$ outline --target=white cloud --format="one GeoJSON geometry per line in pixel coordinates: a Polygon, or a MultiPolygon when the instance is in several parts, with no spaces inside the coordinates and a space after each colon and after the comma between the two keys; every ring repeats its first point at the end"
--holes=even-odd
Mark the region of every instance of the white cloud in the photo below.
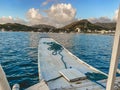
{"type": "Polygon", "coordinates": [[[11,16],[9,16],[7,17],[4,16],[0,18],[0,24],[10,23],[14,23],[27,24],[27,22],[22,19],[18,18],[14,18],[11,16]]]}
{"type": "Polygon", "coordinates": [[[93,23],[99,22],[104,23],[112,22],[112,21],[109,17],[105,16],[104,17],[94,18],[88,18],[89,21],[93,23]]]}
{"type": "Polygon", "coordinates": [[[55,21],[59,23],[65,23],[69,21],[73,21],[71,20],[75,19],[76,11],[72,6],[71,4],[62,4],[64,3],[60,4],[52,5],[50,9],[46,11],[48,16],[49,17],[53,19],[55,21]]]}
{"type": "Polygon", "coordinates": [[[115,14],[113,18],[113,21],[116,21],[117,19],[119,10],[117,9],[115,12],[115,14]]]}
{"type": "Polygon", "coordinates": [[[89,21],[93,23],[99,22],[103,23],[116,22],[118,15],[119,10],[117,10],[119,9],[115,10],[114,15],[112,18],[110,18],[106,16],[101,17],[97,18],[88,18],[89,21]]]}
{"type": "Polygon", "coordinates": [[[52,1],[53,0],[47,0],[41,4],[44,6],[48,4],[48,3],[52,1]]]}
{"type": "Polygon", "coordinates": [[[56,4],[54,3],[59,3],[63,1],[61,0],[45,0],[42,4],[42,6],[45,6],[52,2],[52,3],[56,4]]]}
{"type": "Polygon", "coordinates": [[[47,16],[42,16],[44,15],[40,14],[39,9],[36,9],[32,8],[28,10],[27,14],[27,18],[30,23],[30,24],[34,25],[32,24],[46,24],[53,25],[57,27],[59,27],[69,23],[75,20],[76,11],[72,6],[71,4],[65,4],[61,3],[61,4],[52,5],[49,9],[44,11],[44,12],[46,15],[47,16]]]}
{"type": "Polygon", "coordinates": [[[39,9],[32,8],[30,9],[29,9],[26,15],[27,19],[29,23],[29,25],[38,24],[42,21],[43,17],[39,12],[39,9]]]}
{"type": "Polygon", "coordinates": [[[41,13],[40,15],[39,13],[39,9],[36,9],[32,8],[28,10],[30,11],[27,12],[27,18],[30,19],[41,19],[42,17],[41,13]]]}
{"type": "Polygon", "coordinates": [[[4,16],[0,18],[0,23],[4,24],[5,23],[13,23],[14,21],[14,19],[10,16],[6,17],[4,16]]]}
{"type": "MultiPolygon", "coordinates": [[[[61,27],[70,23],[74,21],[79,20],[75,17],[76,15],[76,9],[74,8],[73,7],[71,4],[59,3],[61,4],[56,4],[51,6],[51,7],[46,10],[42,11],[42,12],[41,14],[40,9],[37,9],[33,8],[29,9],[26,13],[26,21],[17,17],[18,18],[14,18],[11,16],[6,17],[4,16],[0,18],[0,23],[4,24],[5,23],[17,23],[29,25],[42,24],[46,24],[58,27],[61,27]]],[[[116,21],[118,14],[118,9],[117,11],[116,9],[115,14],[111,20],[109,17],[105,16],[97,18],[88,18],[89,21],[93,23],[100,22],[104,22],[104,23],[116,21]]],[[[46,0],[46,2],[50,2],[53,0],[46,0]]]]}
{"type": "Polygon", "coordinates": [[[40,15],[39,9],[32,8],[30,9],[29,9],[26,15],[27,19],[29,23],[29,25],[42,24],[48,24],[49,22],[49,18],[44,16],[43,17],[41,13],[40,15]]]}

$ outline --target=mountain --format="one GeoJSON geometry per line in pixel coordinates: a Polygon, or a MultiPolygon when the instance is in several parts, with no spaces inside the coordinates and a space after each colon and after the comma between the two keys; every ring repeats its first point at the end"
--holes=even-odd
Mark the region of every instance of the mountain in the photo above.
{"type": "Polygon", "coordinates": [[[51,32],[56,29],[56,27],[48,25],[42,24],[38,24],[40,25],[34,25],[31,27],[36,28],[37,28],[38,31],[43,32],[51,32]]]}
{"type": "Polygon", "coordinates": [[[48,25],[41,24],[39,25],[29,26],[16,23],[7,23],[5,24],[0,24],[0,30],[4,29],[6,31],[28,31],[41,32],[48,32],[53,30],[54,28],[55,30],[55,27],[48,25]]]}
{"type": "Polygon", "coordinates": [[[98,22],[94,24],[102,27],[105,28],[107,28],[109,30],[115,30],[116,26],[116,25],[115,21],[114,23],[101,23],[98,22]]]}
{"type": "Polygon", "coordinates": [[[76,32],[77,29],[80,29],[82,33],[83,32],[88,32],[88,30],[92,32],[95,32],[95,30],[99,30],[97,31],[104,30],[108,30],[110,29],[106,26],[105,28],[105,26],[103,27],[102,25],[98,24],[94,24],[85,19],[79,21],[77,21],[65,26],[60,29],[62,29],[66,30],[70,32],[73,31],[71,32],[76,32]]]}
{"type": "Polygon", "coordinates": [[[20,24],[16,23],[12,23],[0,24],[0,30],[4,29],[6,31],[27,31],[42,32],[57,32],[55,33],[64,32],[68,33],[71,32],[82,32],[87,33],[85,32],[90,33],[96,33],[96,32],[98,33],[102,31],[107,32],[107,31],[114,32],[116,25],[116,23],[92,23],[85,19],[77,21],[76,21],[63,27],[59,28],[57,28],[53,26],[42,24],[30,26],[20,24]]]}
{"type": "Polygon", "coordinates": [[[16,23],[8,23],[4,24],[0,24],[0,29],[4,29],[6,31],[33,31],[37,29],[35,28],[33,28],[33,27],[20,24],[16,23]]]}

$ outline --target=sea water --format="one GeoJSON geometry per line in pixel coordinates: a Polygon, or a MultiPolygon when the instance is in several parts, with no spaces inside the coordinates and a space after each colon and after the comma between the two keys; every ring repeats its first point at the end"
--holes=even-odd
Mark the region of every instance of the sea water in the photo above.
{"type": "MultiPolygon", "coordinates": [[[[0,63],[2,66],[7,76],[7,78],[11,86],[12,86],[16,83],[19,83],[21,88],[23,89],[35,84],[39,82],[38,75],[38,65],[37,60],[38,60],[37,56],[38,52],[38,44],[40,37],[41,36],[46,33],[30,32],[0,32],[0,63]]],[[[113,42],[113,37],[115,36],[109,35],[91,34],[77,34],[73,33],[69,34],[47,33],[49,34],[46,34],[50,37],[51,37],[60,43],[65,47],[71,52],[82,60],[86,62],[96,68],[106,73],[108,73],[111,55],[113,42]]]]}

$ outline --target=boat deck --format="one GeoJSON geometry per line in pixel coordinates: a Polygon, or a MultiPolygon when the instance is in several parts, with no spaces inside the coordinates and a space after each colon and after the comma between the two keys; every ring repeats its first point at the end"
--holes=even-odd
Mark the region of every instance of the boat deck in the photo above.
{"type": "Polygon", "coordinates": [[[39,42],[38,53],[38,63],[39,75],[40,83],[37,84],[27,89],[28,90],[105,90],[106,82],[106,80],[94,80],[90,79],[87,75],[87,73],[97,73],[103,75],[103,76],[107,75],[102,72],[84,62],[75,56],[62,46],[54,40],[50,38],[41,38],[39,42]]]}

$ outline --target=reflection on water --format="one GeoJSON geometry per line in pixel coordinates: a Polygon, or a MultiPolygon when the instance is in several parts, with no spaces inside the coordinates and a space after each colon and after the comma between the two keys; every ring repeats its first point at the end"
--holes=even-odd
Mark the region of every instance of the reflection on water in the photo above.
{"type": "Polygon", "coordinates": [[[69,34],[65,33],[61,34],[53,33],[49,33],[48,36],[54,39],[61,44],[67,48],[68,47],[72,47],[72,46],[74,42],[73,43],[74,36],[77,34],[71,33],[69,34]]]}
{"type": "MultiPolygon", "coordinates": [[[[5,71],[8,79],[11,85],[11,86],[16,83],[19,83],[22,89],[30,86],[36,83],[38,83],[38,76],[37,57],[38,51],[37,53],[38,42],[40,37],[46,35],[47,37],[47,34],[31,32],[0,32],[0,63],[2,64],[3,68],[5,71]]],[[[55,34],[49,33],[48,36],[51,37],[60,43],[64,46],[74,54],[89,64],[101,70],[106,73],[108,73],[109,63],[111,55],[111,51],[113,39],[113,36],[107,35],[88,34],[61,34],[53,33],[55,34]]]]}
{"type": "Polygon", "coordinates": [[[38,45],[40,34],[39,32],[29,32],[29,39],[30,47],[34,47],[32,48],[37,47],[38,47],[38,45]]]}

